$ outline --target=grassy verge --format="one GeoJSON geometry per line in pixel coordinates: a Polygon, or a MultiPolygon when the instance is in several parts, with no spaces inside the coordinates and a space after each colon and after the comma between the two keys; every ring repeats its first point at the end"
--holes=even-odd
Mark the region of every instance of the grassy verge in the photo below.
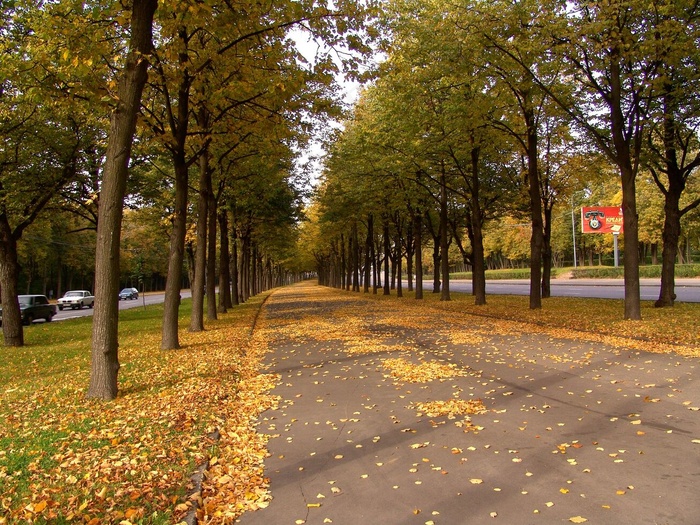
{"type": "MultiPolygon", "coordinates": [[[[623,267],[601,266],[574,267],[552,268],[552,277],[556,278],[563,275],[572,278],[623,278],[624,272],[623,267]]],[[[523,279],[530,279],[530,268],[516,269],[486,270],[486,280],[523,279]]],[[[700,264],[676,265],[675,274],[676,278],[693,278],[700,277],[700,264]]],[[[644,265],[639,268],[641,278],[661,278],[661,265],[644,265]]],[[[450,279],[471,279],[471,272],[455,272],[450,274],[450,279]]],[[[433,276],[426,276],[423,280],[430,280],[433,276]]]]}
{"type": "MultiPolygon", "coordinates": [[[[642,321],[623,320],[624,304],[622,300],[590,299],[559,297],[544,299],[542,309],[530,310],[528,296],[488,295],[486,305],[476,306],[472,295],[463,293],[450,293],[452,301],[440,302],[440,294],[424,293],[424,303],[462,313],[511,320],[525,323],[534,330],[547,331],[558,336],[599,340],[619,346],[631,347],[650,352],[671,352],[700,358],[700,303],[678,303],[672,308],[655,308],[652,301],[642,301],[642,321]]],[[[379,300],[397,299],[394,290],[390,296],[383,296],[380,289],[377,295],[368,294],[379,300]]],[[[405,291],[402,301],[417,304],[414,293],[405,291]]]]}
{"type": "MultiPolygon", "coordinates": [[[[160,351],[162,307],[135,308],[120,312],[120,395],[112,402],[87,401],[84,395],[89,381],[91,318],[40,324],[25,328],[26,347],[0,349],[0,420],[4,421],[0,429],[0,523],[32,522],[47,523],[174,523],[191,508],[185,493],[192,471],[207,458],[218,454],[220,466],[234,461],[208,436],[238,417],[248,418],[258,407],[246,403],[239,394],[247,376],[258,374],[249,370],[243,355],[250,350],[250,330],[264,294],[207,324],[207,331],[192,334],[187,331],[191,303],[185,300],[180,310],[180,350],[160,351]]],[[[257,457],[251,449],[250,465],[243,467],[255,472],[257,457]]],[[[240,428],[237,437],[247,432],[240,428]]]]}

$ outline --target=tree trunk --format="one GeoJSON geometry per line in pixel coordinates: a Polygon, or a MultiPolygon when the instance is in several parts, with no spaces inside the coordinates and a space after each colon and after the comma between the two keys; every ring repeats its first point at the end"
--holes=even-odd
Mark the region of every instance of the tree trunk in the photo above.
{"type": "Polygon", "coordinates": [[[192,289],[192,307],[189,332],[199,332],[204,330],[204,307],[205,291],[207,248],[208,207],[211,190],[211,181],[208,163],[208,154],[205,150],[199,159],[199,182],[197,206],[196,239],[194,278],[192,289]]]}
{"type": "Polygon", "coordinates": [[[118,86],[117,106],[110,118],[110,127],[99,202],[95,264],[95,282],[94,291],[97,298],[94,305],[90,381],[86,397],[107,400],[117,397],[119,364],[118,355],[118,304],[120,257],[120,237],[124,198],[131,150],[143,89],[147,80],[148,61],[143,58],[152,52],[152,24],[158,0],[134,0],[132,6],[129,50],[118,86]]]}
{"type": "Polygon", "coordinates": [[[529,198],[532,231],[530,245],[530,309],[541,309],[541,289],[543,238],[542,208],[541,203],[538,164],[538,137],[535,119],[534,110],[530,104],[531,94],[527,93],[526,98],[528,102],[524,110],[524,115],[527,132],[527,146],[528,168],[529,198]]]}
{"type": "Polygon", "coordinates": [[[402,274],[402,228],[397,225],[397,233],[395,242],[395,246],[396,276],[396,283],[397,297],[403,297],[402,274]]]}
{"type": "Polygon", "coordinates": [[[543,263],[542,284],[541,282],[542,292],[542,297],[547,298],[551,297],[551,285],[552,263],[551,233],[552,227],[552,208],[545,202],[544,211],[544,223],[543,246],[543,250],[542,255],[543,263]]]}
{"type": "Polygon", "coordinates": [[[354,248],[353,257],[353,285],[352,290],[356,292],[360,292],[360,257],[361,257],[359,241],[358,228],[357,221],[353,225],[353,229],[352,233],[353,237],[353,244],[354,248]]]}
{"type": "Polygon", "coordinates": [[[655,307],[664,307],[673,306],[676,298],[675,289],[675,265],[678,252],[678,248],[681,231],[681,214],[679,210],[679,205],[680,195],[673,194],[669,191],[665,197],[665,218],[662,236],[663,242],[661,279],[661,285],[659,298],[655,303],[655,307]]]}
{"type": "Polygon", "coordinates": [[[367,234],[365,244],[365,259],[364,278],[363,289],[364,293],[368,293],[369,289],[372,270],[374,263],[372,257],[373,237],[373,218],[372,214],[368,214],[367,221],[367,234]]]}
{"type": "Polygon", "coordinates": [[[414,254],[413,245],[414,238],[413,229],[413,225],[414,219],[412,216],[411,219],[408,223],[407,227],[406,242],[406,250],[407,272],[407,288],[409,292],[414,291],[413,280],[413,274],[414,270],[413,265],[413,258],[414,254]]]}
{"type": "Polygon", "coordinates": [[[472,175],[471,186],[471,211],[470,215],[471,221],[472,241],[472,275],[473,293],[475,297],[475,305],[486,305],[485,272],[483,236],[483,216],[479,201],[480,195],[479,172],[479,166],[478,161],[480,152],[478,148],[473,148],[471,154],[472,175]]]}
{"type": "Polygon", "coordinates": [[[441,173],[440,204],[440,242],[441,262],[442,284],[440,301],[450,301],[449,277],[448,236],[448,221],[447,198],[447,191],[444,165],[441,173]]]}
{"type": "Polygon", "coordinates": [[[384,259],[384,280],[383,295],[390,295],[390,267],[389,269],[390,261],[390,242],[389,233],[390,235],[389,227],[388,218],[384,216],[383,223],[383,237],[384,259]]]}
{"type": "Polygon", "coordinates": [[[226,313],[229,308],[232,308],[231,289],[229,285],[231,281],[229,236],[230,234],[228,226],[228,215],[226,210],[218,209],[220,251],[219,258],[219,266],[220,270],[219,281],[219,296],[218,313],[226,313]]]}
{"type": "Polygon", "coordinates": [[[239,260],[238,249],[237,234],[235,224],[232,222],[231,229],[231,294],[232,304],[235,306],[240,304],[239,275],[239,260]]]}
{"type": "Polygon", "coordinates": [[[417,211],[414,217],[414,240],[415,262],[415,272],[416,276],[415,295],[416,300],[420,300],[423,299],[423,277],[422,254],[422,226],[421,213],[417,211]]]}
{"type": "Polygon", "coordinates": [[[208,217],[208,226],[206,278],[205,283],[206,288],[207,314],[206,318],[209,322],[217,319],[216,276],[217,221],[218,205],[218,200],[215,195],[212,187],[211,172],[209,173],[209,194],[207,211],[208,217]]]}
{"type": "Polygon", "coordinates": [[[20,347],[24,345],[23,330],[19,305],[17,299],[18,292],[17,288],[18,284],[19,269],[16,239],[12,232],[6,216],[3,214],[0,218],[0,297],[3,307],[2,318],[2,327],[5,347],[20,347]]]}
{"type": "Polygon", "coordinates": [[[164,304],[161,350],[180,349],[178,331],[178,315],[181,298],[180,293],[185,239],[186,235],[188,179],[188,169],[183,155],[175,155],[174,167],[175,171],[175,207],[172,221],[173,225],[170,240],[170,247],[164,304]]]}

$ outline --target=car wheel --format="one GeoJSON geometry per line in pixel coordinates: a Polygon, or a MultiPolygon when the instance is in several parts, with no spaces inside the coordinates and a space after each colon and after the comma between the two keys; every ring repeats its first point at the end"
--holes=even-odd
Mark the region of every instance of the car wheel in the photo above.
{"type": "Polygon", "coordinates": [[[45,317],[46,322],[51,322],[53,316],[49,314],[46,318],[45,317]]]}
{"type": "Polygon", "coordinates": [[[59,311],[62,311],[63,310],[63,306],[61,305],[58,306],[59,311]]]}
{"type": "Polygon", "coordinates": [[[32,315],[31,314],[26,316],[24,324],[27,326],[30,326],[34,320],[32,315]]]}

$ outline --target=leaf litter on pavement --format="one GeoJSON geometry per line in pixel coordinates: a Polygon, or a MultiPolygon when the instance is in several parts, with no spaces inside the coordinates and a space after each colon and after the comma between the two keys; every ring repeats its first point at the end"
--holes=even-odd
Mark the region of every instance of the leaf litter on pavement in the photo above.
{"type": "MultiPolygon", "coordinates": [[[[123,375],[122,394],[112,405],[84,401],[87,371],[83,368],[33,392],[21,392],[22,385],[2,385],[7,394],[0,407],[5,426],[0,431],[0,482],[3,486],[0,523],[64,520],[86,523],[174,523],[199,503],[198,516],[205,523],[232,523],[241,513],[267,507],[271,498],[264,469],[266,445],[271,436],[255,428],[260,414],[281,401],[270,392],[283,378],[265,373],[262,364],[268,351],[279,341],[320,344],[332,359],[338,355],[374,355],[393,380],[405,384],[439,382],[468,376],[487,389],[494,379],[480,378],[479,363],[528,363],[546,361],[572,368],[590,363],[597,353],[589,347],[570,345],[565,352],[558,352],[559,339],[596,341],[616,348],[697,356],[697,327],[674,325],[674,344],[669,345],[654,337],[628,339],[624,335],[646,334],[639,324],[602,335],[579,327],[563,310],[557,324],[547,324],[549,314],[524,312],[518,319],[511,305],[498,304],[486,317],[483,310],[474,315],[457,300],[451,303],[395,301],[315,287],[303,291],[313,294],[314,307],[299,312],[297,293],[274,292],[274,303],[289,303],[290,317],[269,320],[261,316],[252,338],[249,333],[251,318],[233,322],[224,319],[203,333],[182,332],[183,351],[161,353],[157,334],[123,344],[121,352],[126,371],[123,375]],[[505,339],[532,333],[550,335],[552,344],[545,349],[526,345],[499,348],[505,339]],[[207,461],[209,466],[200,491],[188,497],[186,492],[193,469],[207,461]],[[451,326],[427,347],[415,338],[423,327],[451,326]],[[473,362],[449,362],[455,344],[472,348],[473,362]],[[40,433],[50,444],[21,447],[21,440],[40,433]]],[[[405,406],[433,418],[478,415],[483,419],[488,411],[481,399],[462,399],[457,391],[448,399],[425,399],[405,406]]],[[[454,447],[450,450],[464,462],[475,447],[454,447]]],[[[523,405],[522,412],[545,413],[549,407],[523,405]]],[[[492,396],[513,394],[496,386],[484,393],[492,396]]],[[[689,411],[700,405],[700,400],[686,400],[689,411]]],[[[569,521],[581,523],[587,519],[576,515],[569,521]]],[[[485,476],[469,477],[487,485],[485,476]]],[[[490,409],[498,415],[498,403],[490,403],[490,409]]],[[[528,431],[528,422],[522,422],[521,431],[528,431]]],[[[523,460],[512,451],[515,464],[523,460]]],[[[612,461],[622,461],[618,451],[612,461]]],[[[437,465],[432,468],[447,473],[437,465]]]]}

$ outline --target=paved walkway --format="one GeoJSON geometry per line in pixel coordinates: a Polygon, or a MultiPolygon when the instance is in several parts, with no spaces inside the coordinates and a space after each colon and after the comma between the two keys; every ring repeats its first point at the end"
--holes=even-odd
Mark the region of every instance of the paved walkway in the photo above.
{"type": "Polygon", "coordinates": [[[270,346],[266,370],[281,375],[275,392],[283,398],[278,409],[263,413],[259,431],[272,434],[265,470],[271,481],[272,501],[267,509],[243,515],[238,522],[245,525],[268,524],[544,524],[556,523],[625,524],[700,524],[700,385],[697,360],[670,355],[650,354],[565,338],[567,333],[533,333],[527,325],[472,317],[431,308],[416,301],[377,301],[306,284],[276,291],[265,304],[261,324],[270,346]],[[487,412],[468,416],[431,416],[418,403],[451,403],[482,400],[487,412]]]}

